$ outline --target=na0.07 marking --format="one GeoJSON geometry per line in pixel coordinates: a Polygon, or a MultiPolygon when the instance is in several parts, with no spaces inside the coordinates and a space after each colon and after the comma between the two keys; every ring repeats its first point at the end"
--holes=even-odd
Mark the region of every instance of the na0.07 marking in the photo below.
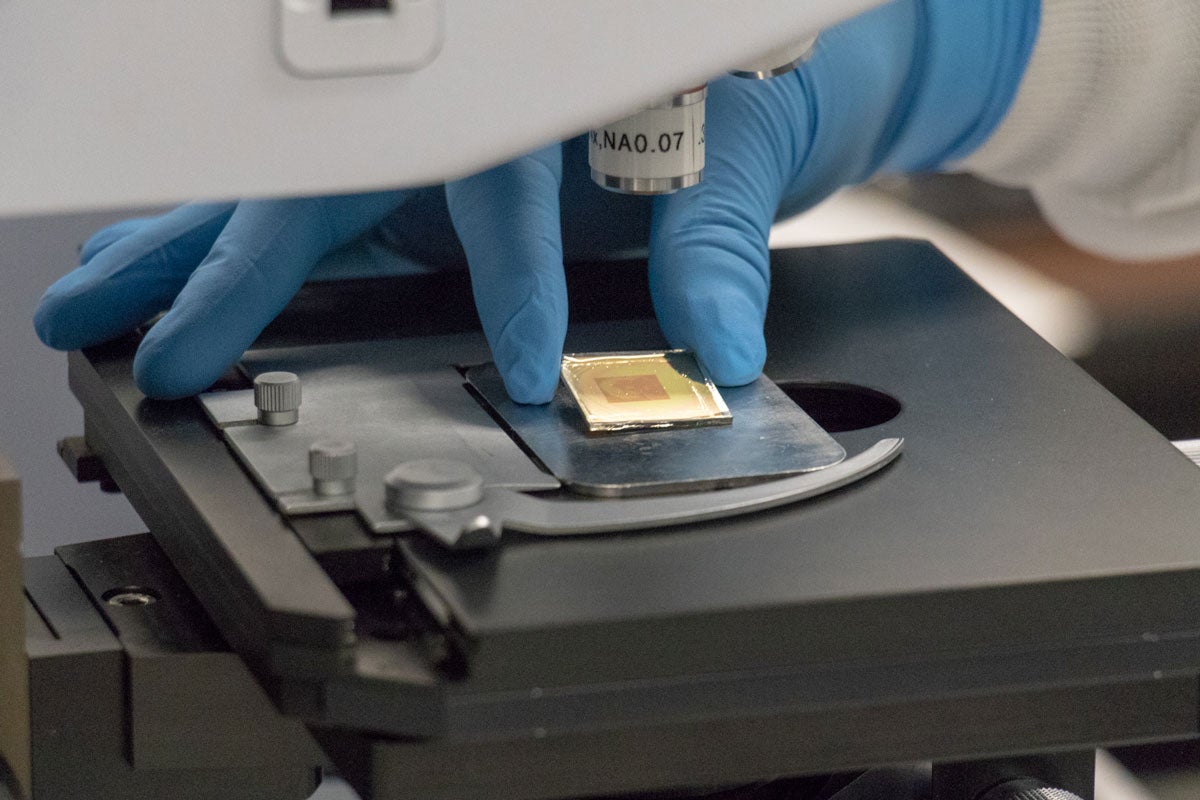
{"type": "MultiPolygon", "coordinates": [[[[682,150],[683,141],[685,136],[685,131],[666,132],[659,134],[656,139],[641,133],[631,136],[627,133],[619,133],[609,130],[593,130],[590,134],[591,144],[595,149],[643,154],[648,153],[668,153],[682,150]]],[[[703,128],[699,144],[703,144],[703,128]]]]}

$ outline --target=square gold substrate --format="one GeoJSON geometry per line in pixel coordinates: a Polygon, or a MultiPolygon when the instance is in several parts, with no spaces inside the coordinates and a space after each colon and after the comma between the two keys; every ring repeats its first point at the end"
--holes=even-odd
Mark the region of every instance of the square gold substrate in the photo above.
{"type": "Polygon", "coordinates": [[[680,350],[666,351],[576,354],[564,355],[561,372],[563,381],[575,399],[590,433],[732,424],[732,415],[717,389],[691,352],[680,350]]]}

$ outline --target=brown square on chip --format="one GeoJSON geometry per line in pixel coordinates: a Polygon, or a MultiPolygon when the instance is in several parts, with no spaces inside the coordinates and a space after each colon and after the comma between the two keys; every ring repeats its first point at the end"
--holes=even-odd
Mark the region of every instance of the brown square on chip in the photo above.
{"type": "Polygon", "coordinates": [[[651,373],[641,375],[621,376],[600,376],[595,378],[596,383],[606,398],[611,402],[618,403],[657,400],[667,400],[671,398],[658,377],[651,373]]]}
{"type": "Polygon", "coordinates": [[[700,366],[694,355],[686,351],[655,351],[645,352],[578,354],[563,356],[562,379],[575,399],[590,433],[731,424],[732,416],[716,388],[700,366]]]}

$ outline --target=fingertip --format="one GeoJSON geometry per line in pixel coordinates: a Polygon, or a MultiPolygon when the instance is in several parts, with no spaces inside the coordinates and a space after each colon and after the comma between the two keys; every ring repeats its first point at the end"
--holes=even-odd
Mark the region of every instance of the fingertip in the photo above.
{"type": "Polygon", "coordinates": [[[518,354],[516,358],[503,360],[497,355],[497,365],[500,370],[508,394],[517,403],[532,405],[548,404],[553,398],[559,381],[558,359],[548,359],[544,355],[530,351],[525,351],[518,354]]]}
{"type": "Polygon", "coordinates": [[[754,272],[747,269],[721,269],[722,259],[705,260],[702,253],[693,253],[695,262],[708,268],[704,280],[696,280],[683,285],[659,285],[656,300],[660,323],[672,345],[692,350],[716,384],[723,386],[739,386],[752,382],[760,374],[766,358],[766,345],[763,330],[766,288],[753,279],[754,272]]]}
{"type": "Polygon", "coordinates": [[[762,371],[766,356],[765,342],[761,335],[756,336],[744,334],[732,336],[716,345],[702,344],[697,349],[697,356],[715,383],[720,386],[731,387],[746,385],[756,380],[762,371]]]}
{"type": "Polygon", "coordinates": [[[542,404],[550,402],[557,388],[563,348],[566,332],[566,308],[553,301],[540,304],[535,294],[534,302],[526,305],[507,321],[492,347],[494,358],[510,396],[515,402],[526,404],[542,404]]]}
{"type": "Polygon", "coordinates": [[[174,399],[187,395],[183,392],[187,387],[182,385],[176,370],[171,370],[169,362],[155,356],[151,349],[140,347],[134,358],[133,369],[133,377],[138,388],[145,396],[155,399],[174,399]]]}
{"type": "Polygon", "coordinates": [[[178,399],[198,394],[208,387],[216,378],[210,378],[197,372],[186,360],[163,355],[158,347],[146,347],[144,342],[135,356],[133,367],[133,374],[136,384],[145,396],[155,399],[168,400],[178,399]]]}
{"type": "Polygon", "coordinates": [[[54,322],[62,316],[59,311],[60,299],[52,287],[44,293],[34,314],[33,323],[36,334],[43,344],[57,350],[70,350],[69,344],[62,335],[62,331],[54,322]]]}
{"type": "Polygon", "coordinates": [[[96,326],[85,319],[90,309],[86,303],[81,303],[79,293],[73,290],[73,272],[51,285],[44,293],[34,313],[33,322],[36,335],[46,345],[54,350],[70,351],[98,343],[95,338],[86,335],[94,330],[96,326]]]}
{"type": "Polygon", "coordinates": [[[476,304],[485,334],[509,396],[518,403],[543,404],[554,398],[567,324],[567,295],[563,264],[559,196],[561,177],[561,147],[554,145],[487,171],[446,185],[447,208],[467,256],[476,304]]]}
{"type": "Polygon", "coordinates": [[[230,359],[225,343],[218,337],[205,337],[204,333],[178,324],[178,317],[172,318],[170,313],[148,330],[138,349],[132,366],[135,383],[145,396],[153,399],[172,400],[196,395],[211,386],[240,354],[230,359]]]}
{"type": "Polygon", "coordinates": [[[123,220],[105,227],[93,234],[80,248],[80,263],[85,264],[108,247],[140,229],[150,221],[146,218],[133,218],[123,220]]]}
{"type": "Polygon", "coordinates": [[[717,385],[738,386],[753,382],[761,372],[767,354],[763,330],[770,289],[768,236],[770,215],[724,185],[709,185],[684,198],[668,198],[656,205],[654,236],[651,243],[650,284],[660,325],[672,344],[693,350],[717,385]]]}
{"type": "MultiPolygon", "coordinates": [[[[161,400],[174,400],[190,396],[198,392],[189,390],[191,386],[182,386],[163,376],[153,369],[141,365],[135,367],[134,372],[135,383],[139,389],[147,398],[161,400]]],[[[137,361],[135,357],[135,366],[137,361]]]]}

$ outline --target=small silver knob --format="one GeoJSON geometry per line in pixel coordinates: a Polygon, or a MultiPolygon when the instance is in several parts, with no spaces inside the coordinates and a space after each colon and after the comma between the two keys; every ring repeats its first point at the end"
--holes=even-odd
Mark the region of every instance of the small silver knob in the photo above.
{"type": "Polygon", "coordinates": [[[404,462],[388,473],[385,479],[386,507],[392,514],[402,515],[405,510],[437,511],[461,509],[478,503],[483,497],[483,479],[477,470],[469,464],[460,461],[437,459],[426,459],[404,462]]]}
{"type": "Polygon", "coordinates": [[[1079,796],[1072,792],[1063,789],[1041,786],[1027,778],[1022,780],[1011,781],[996,787],[985,793],[980,800],[1080,800],[1079,796]]]}
{"type": "Polygon", "coordinates": [[[314,493],[326,497],[354,494],[357,471],[357,452],[355,442],[348,440],[324,439],[313,443],[309,449],[309,470],[313,480],[314,493]]]}
{"type": "Polygon", "coordinates": [[[285,426],[295,424],[299,418],[299,408],[301,404],[301,386],[299,377],[291,372],[267,372],[256,377],[254,381],[254,399],[258,414],[259,423],[271,426],[285,426]]]}
{"type": "Polygon", "coordinates": [[[1077,794],[1064,790],[1055,788],[1041,788],[1037,789],[1027,789],[1021,790],[1017,793],[1010,796],[1010,800],[1080,800],[1077,794]]]}

